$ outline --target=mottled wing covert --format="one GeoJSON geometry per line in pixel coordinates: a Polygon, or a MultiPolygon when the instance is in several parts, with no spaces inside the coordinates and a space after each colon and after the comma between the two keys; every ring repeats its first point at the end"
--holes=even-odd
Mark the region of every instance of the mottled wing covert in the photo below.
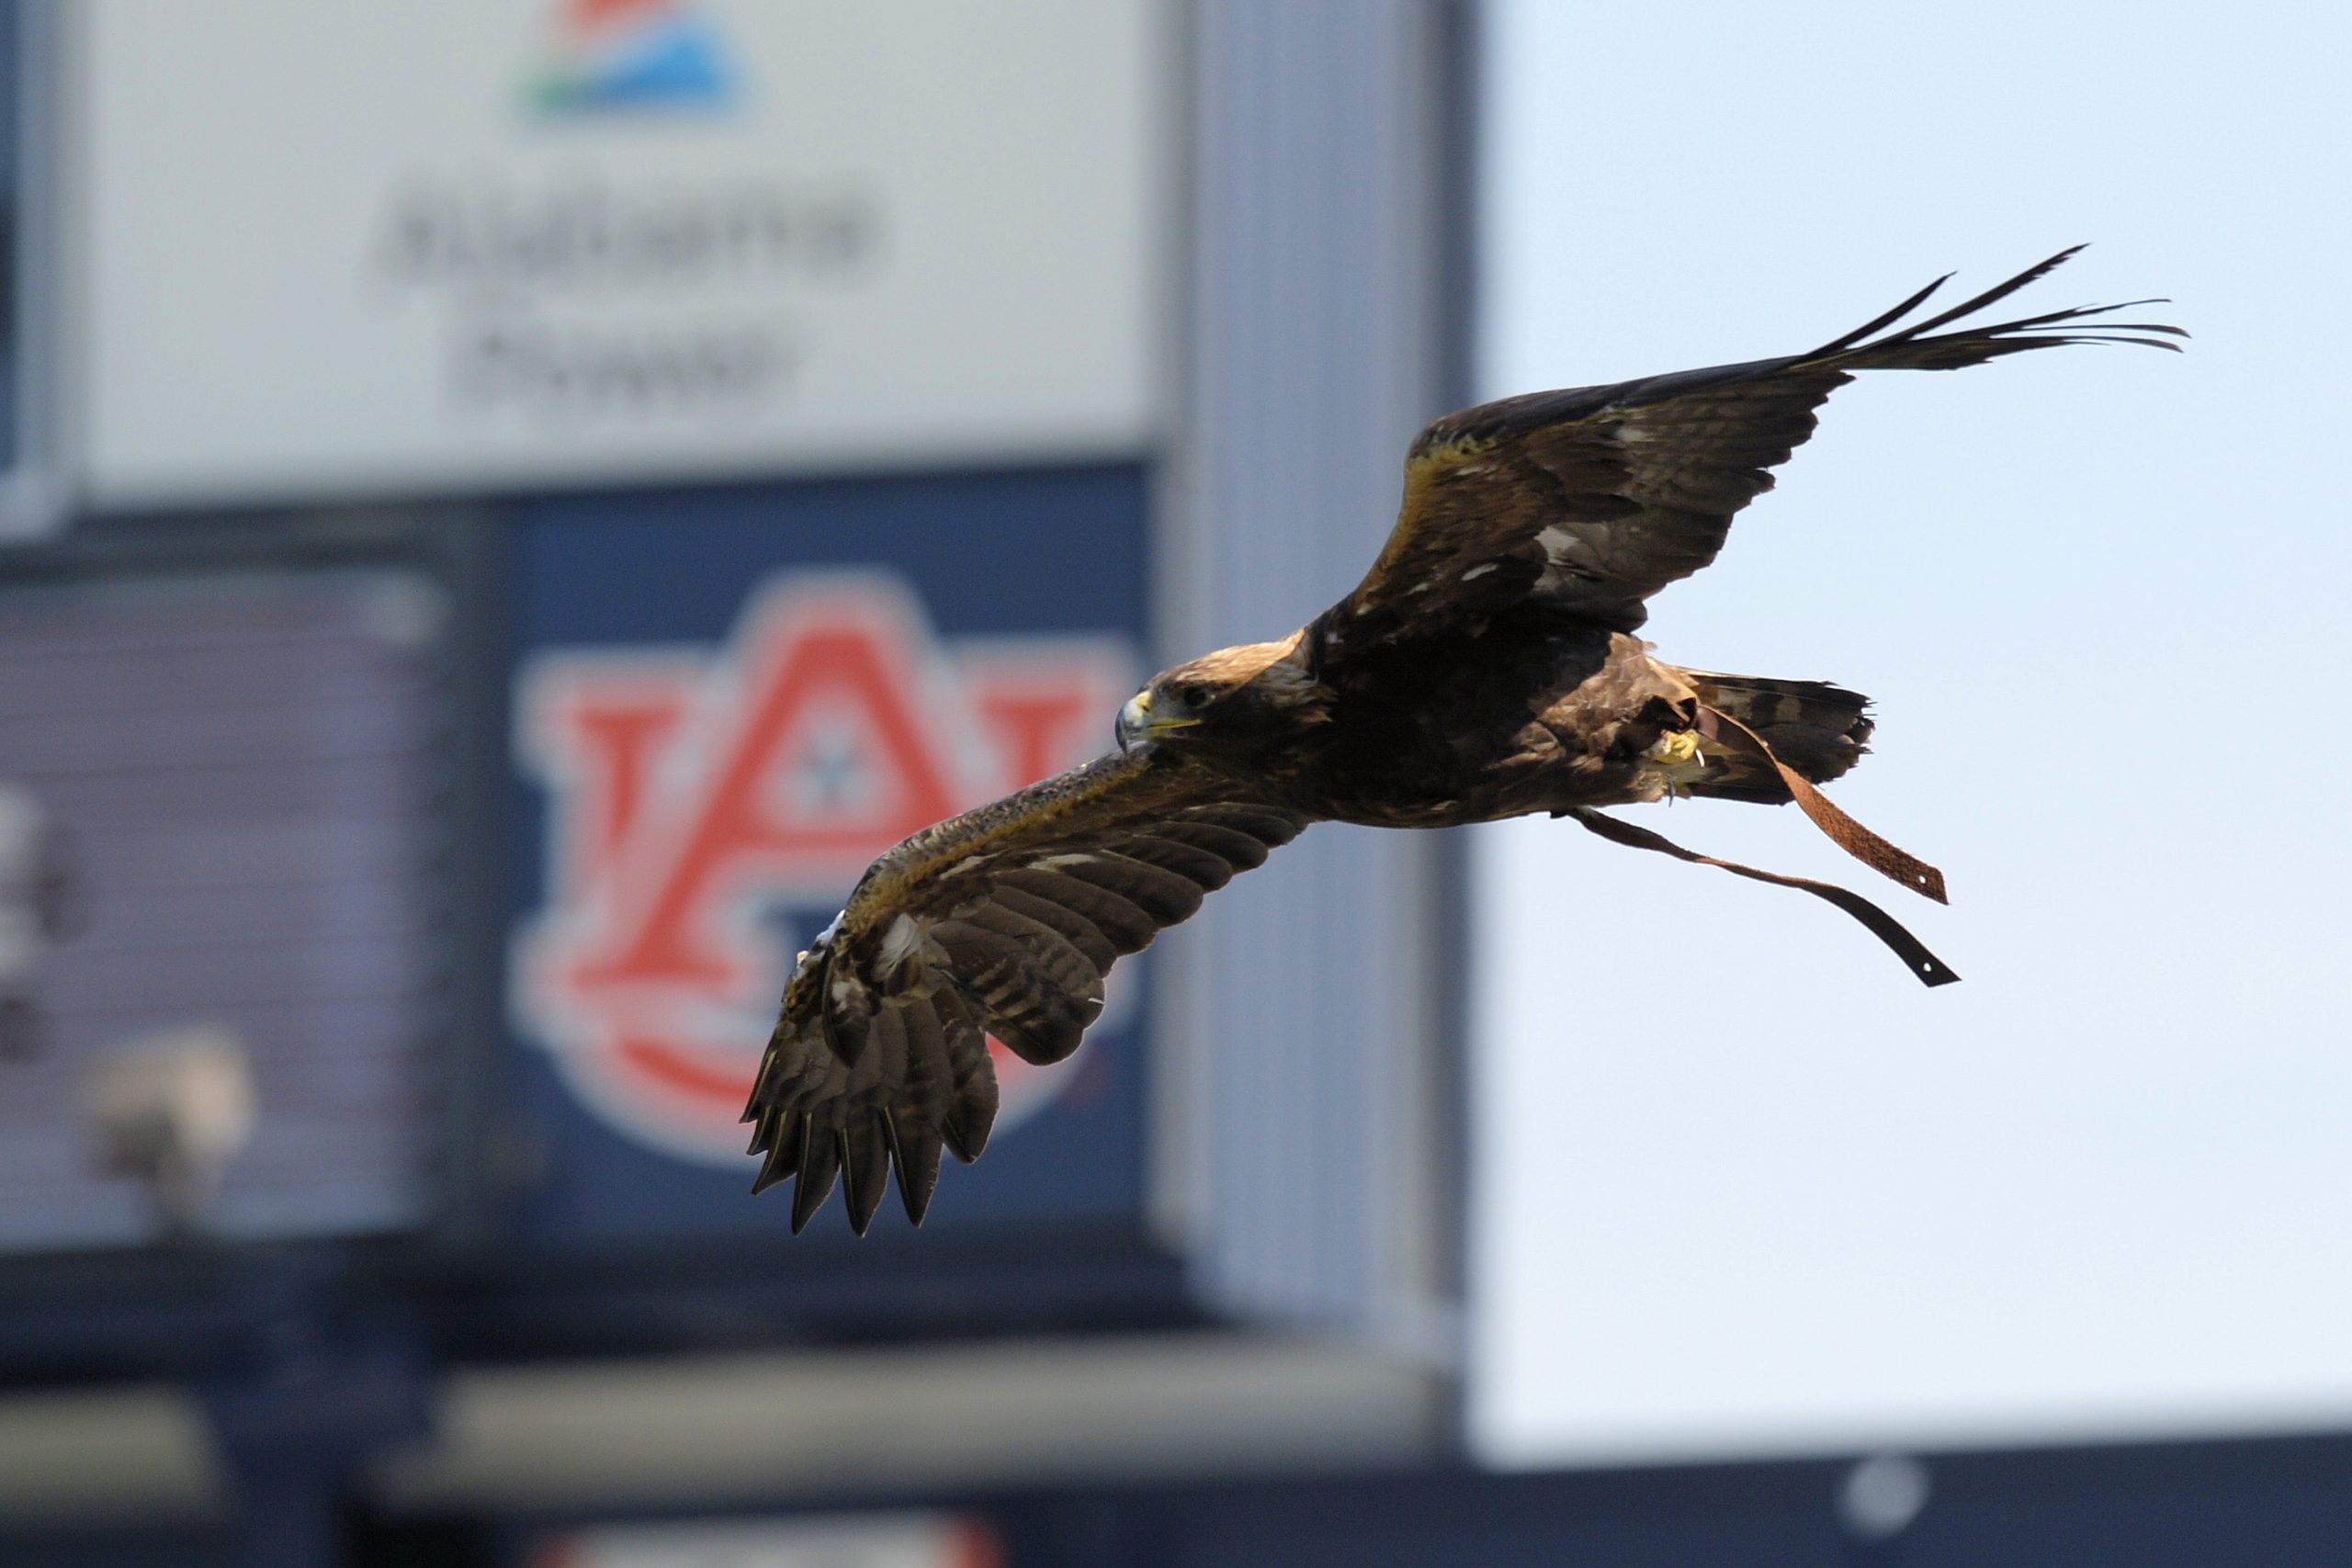
{"type": "Polygon", "coordinates": [[[1378,559],[1360,587],[1317,623],[1329,657],[1401,633],[1474,630],[1481,621],[1529,605],[1624,632],[1641,626],[1650,594],[1713,561],[1736,513],[1773,483],[1771,471],[1814,432],[1816,407],[1856,369],[1954,369],[2008,354],[2078,342],[2119,342],[2169,348],[2179,329],[2151,323],[2080,322],[2128,305],[2076,309],[1939,334],[1936,330],[2006,298],[2074,254],[2070,249],[1950,310],[1873,340],[1939,288],[1942,278],[1863,327],[1805,355],[1506,399],[1446,416],[1425,430],[1409,450],[1401,514],[1378,559]]]}
{"type": "Polygon", "coordinates": [[[1066,1058],[1102,1010],[1104,978],[1116,961],[1196,911],[1204,897],[1296,835],[1309,820],[1164,749],[1147,745],[1095,761],[913,835],[870,867],[841,916],[795,968],[745,1115],[756,1126],[750,1151],[764,1156],[754,1190],[794,1177],[793,1230],[800,1230],[840,1179],[855,1231],[865,1232],[894,1168],[909,1216],[919,1223],[931,1200],[944,1147],[968,1162],[982,1152],[997,1111],[997,1088],[985,1041],[989,1033],[1031,1063],[1066,1058]]]}

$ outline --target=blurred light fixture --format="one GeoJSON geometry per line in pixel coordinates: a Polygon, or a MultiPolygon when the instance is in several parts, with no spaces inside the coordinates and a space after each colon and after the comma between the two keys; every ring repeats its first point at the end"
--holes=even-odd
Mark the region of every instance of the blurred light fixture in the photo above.
{"type": "Polygon", "coordinates": [[[255,1116],[252,1073],[245,1047],[232,1032],[214,1027],[196,1027],[138,1037],[100,1057],[88,1074],[84,1100],[85,1121],[97,1143],[102,1167],[112,1174],[134,1176],[147,1184],[168,1229],[192,1231],[219,1188],[222,1173],[252,1138],[255,1116]]]}
{"type": "Polygon", "coordinates": [[[1908,1528],[1925,1506],[1931,1490],[1928,1468],[1919,1461],[1907,1455],[1882,1454],[1860,1461],[1848,1473],[1838,1497],[1838,1517],[1849,1533],[1860,1540],[1874,1542],[1891,1540],[1908,1528]]]}

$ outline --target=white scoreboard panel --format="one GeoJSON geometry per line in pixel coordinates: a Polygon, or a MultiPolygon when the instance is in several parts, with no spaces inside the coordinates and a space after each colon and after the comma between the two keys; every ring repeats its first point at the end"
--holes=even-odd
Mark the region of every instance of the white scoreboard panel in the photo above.
{"type": "Polygon", "coordinates": [[[62,84],[77,459],[92,495],[106,505],[360,493],[392,494],[929,465],[1136,457],[1157,431],[1172,141],[1164,130],[1170,52],[1148,0],[1016,0],[979,7],[933,1],[882,10],[806,0],[415,0],[361,7],[259,0],[177,6],[96,0],[67,8],[62,84]]]}

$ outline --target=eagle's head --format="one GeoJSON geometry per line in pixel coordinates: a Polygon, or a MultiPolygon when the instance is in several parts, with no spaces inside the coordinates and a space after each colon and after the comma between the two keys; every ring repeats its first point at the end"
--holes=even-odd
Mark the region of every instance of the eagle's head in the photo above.
{"type": "Polygon", "coordinates": [[[1221,750],[1247,750],[1295,734],[1300,727],[1320,716],[1322,690],[1306,672],[1301,654],[1302,636],[1296,633],[1280,641],[1245,645],[1217,650],[1159,673],[1122,707],[1114,731],[1121,751],[1144,741],[1172,742],[1221,750]]]}

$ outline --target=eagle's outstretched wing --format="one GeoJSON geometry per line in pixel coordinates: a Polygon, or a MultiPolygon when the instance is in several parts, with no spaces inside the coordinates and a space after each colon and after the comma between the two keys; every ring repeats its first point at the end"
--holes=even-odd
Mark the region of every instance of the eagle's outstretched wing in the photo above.
{"type": "Polygon", "coordinates": [[[2116,342],[2174,348],[2165,338],[2187,334],[2170,325],[2092,320],[2130,305],[2079,308],[1945,333],[1938,330],[1996,303],[2067,260],[2075,246],[1947,311],[1889,333],[1946,281],[1940,278],[1876,320],[1808,354],[1593,387],[1517,396],[1448,415],[1421,433],[1408,453],[1402,513],[1377,561],[1358,589],[1317,621],[1317,634],[1332,657],[1406,631],[1453,630],[1528,604],[1626,632],[1644,622],[1647,596],[1712,562],[1735,513],[1773,483],[1771,473],[1815,428],[1815,409],[1856,369],[1954,369],[2015,353],[2079,342],[2116,342]]]}
{"type": "Polygon", "coordinates": [[[1204,897],[1295,837],[1310,819],[1164,748],[1147,744],[1092,762],[915,834],[867,871],[841,915],[795,967],[745,1114],[756,1126],[750,1151],[765,1156],[753,1190],[794,1176],[793,1230],[798,1233],[841,1179],[854,1230],[865,1234],[895,1168],[908,1215],[919,1224],[936,1184],[943,1145],[967,1162],[980,1154],[998,1109],[986,1035],[1040,1065],[1067,1057],[1102,1009],[1104,978],[1114,963],[1196,911],[1204,897]]]}

